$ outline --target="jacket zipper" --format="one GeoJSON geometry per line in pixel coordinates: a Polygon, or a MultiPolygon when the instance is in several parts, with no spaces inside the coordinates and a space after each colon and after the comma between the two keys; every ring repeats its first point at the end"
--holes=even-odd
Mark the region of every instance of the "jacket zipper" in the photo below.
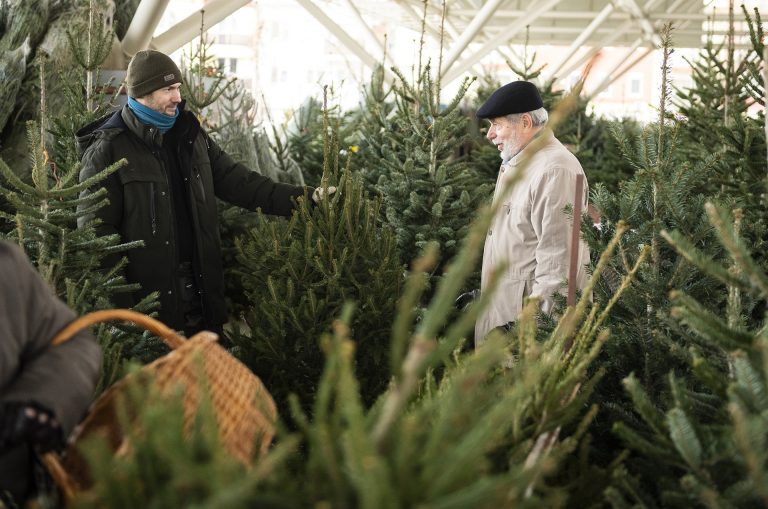
{"type": "MultiPolygon", "coordinates": [[[[206,299],[204,296],[205,291],[203,285],[203,270],[201,266],[198,271],[195,267],[193,262],[193,276],[199,292],[201,308],[204,320],[207,314],[207,308],[206,299]]],[[[194,202],[194,194],[191,189],[191,185],[195,185],[190,182],[189,187],[185,190],[190,199],[191,206],[190,209],[190,218],[194,224],[199,224],[199,221],[196,221],[197,215],[197,211],[194,202]]],[[[193,179],[197,179],[203,200],[205,203],[205,191],[198,170],[190,171],[189,178],[193,179]]],[[[193,240],[194,248],[198,254],[198,258],[202,258],[203,249],[200,243],[199,236],[195,235],[193,240]]],[[[181,156],[181,147],[177,147],[177,155],[180,166],[183,160],[181,156]]],[[[194,148],[193,146],[190,154],[190,165],[192,165],[192,155],[194,148]]],[[[193,140],[188,143],[193,145],[193,140]]],[[[203,263],[202,259],[199,263],[202,265],[203,263]]],[[[192,166],[193,170],[196,167],[192,166]]]]}
{"type": "Polygon", "coordinates": [[[156,205],[155,200],[155,186],[154,182],[150,182],[150,212],[151,218],[152,236],[154,237],[156,236],[157,228],[156,205]]]}

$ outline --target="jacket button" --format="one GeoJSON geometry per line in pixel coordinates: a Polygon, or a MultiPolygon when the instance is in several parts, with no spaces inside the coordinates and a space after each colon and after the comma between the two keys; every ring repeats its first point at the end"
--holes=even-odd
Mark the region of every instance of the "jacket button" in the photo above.
{"type": "Polygon", "coordinates": [[[184,179],[185,182],[188,182],[188,178],[186,176],[184,179]]]}
{"type": "Polygon", "coordinates": [[[167,293],[169,295],[173,294],[172,293],[172,290],[168,290],[167,293]]]}
{"type": "Polygon", "coordinates": [[[170,243],[167,239],[165,242],[165,245],[169,245],[170,243]]]}
{"type": "Polygon", "coordinates": [[[161,193],[161,196],[165,196],[166,194],[165,190],[164,192],[163,190],[161,193]]]}

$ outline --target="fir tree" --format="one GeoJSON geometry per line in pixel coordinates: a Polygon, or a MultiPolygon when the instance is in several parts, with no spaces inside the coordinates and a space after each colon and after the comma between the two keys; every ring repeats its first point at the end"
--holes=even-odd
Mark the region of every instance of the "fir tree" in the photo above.
{"type": "MultiPolygon", "coordinates": [[[[746,217],[742,234],[756,245],[756,253],[764,252],[768,225],[763,213],[768,195],[768,168],[764,127],[765,113],[754,115],[749,111],[754,105],[764,103],[765,84],[759,77],[758,68],[763,66],[764,34],[759,11],[755,9],[753,18],[742,5],[744,19],[749,27],[751,47],[741,51],[728,50],[727,41],[717,45],[709,38],[697,58],[689,62],[692,70],[693,86],[687,90],[678,90],[674,103],[686,120],[681,131],[681,148],[677,155],[679,161],[698,158],[700,153],[712,153],[716,158],[713,177],[692,183],[703,192],[744,210],[746,217]]],[[[762,319],[758,310],[756,318],[762,319]]]]}
{"type": "Polygon", "coordinates": [[[359,146],[364,159],[359,171],[368,182],[375,181],[373,188],[384,198],[384,220],[394,229],[401,258],[413,261],[429,242],[436,241],[445,260],[451,259],[456,253],[458,240],[466,234],[471,212],[490,195],[490,186],[464,158],[457,155],[459,148],[467,137],[467,123],[458,106],[471,82],[466,80],[449,103],[443,103],[440,94],[440,83],[432,80],[430,66],[425,65],[415,83],[411,83],[396,69],[399,81],[392,91],[393,111],[388,115],[385,108],[369,103],[368,116],[364,121],[367,131],[362,131],[359,146]]]}
{"type": "Polygon", "coordinates": [[[201,17],[200,35],[196,46],[190,46],[189,52],[185,52],[182,61],[182,70],[181,95],[186,99],[186,107],[198,117],[203,125],[211,131],[215,131],[219,126],[219,119],[211,116],[209,111],[204,116],[204,110],[216,102],[235,82],[235,78],[227,78],[217,64],[211,50],[213,42],[207,39],[203,15],[201,17]]]}
{"type": "MultiPolygon", "coordinates": [[[[645,245],[650,249],[649,262],[638,270],[637,281],[616,306],[608,322],[615,339],[606,346],[599,361],[607,373],[594,396],[602,411],[595,432],[602,445],[600,451],[608,453],[608,457],[596,461],[611,461],[619,446],[607,425],[614,421],[637,422],[634,406],[620,389],[621,381],[632,372],[651,397],[649,404],[659,406],[669,396],[663,377],[672,370],[686,370],[686,349],[690,338],[669,316],[669,291],[680,289],[716,308],[724,301],[711,279],[688,263],[662,239],[661,230],[677,229],[697,246],[710,249],[711,257],[722,257],[722,251],[713,244],[713,231],[709,225],[700,221],[706,196],[696,193],[696,183],[712,175],[714,157],[705,157],[679,164],[675,155],[680,146],[679,123],[667,118],[668,99],[666,58],[670,52],[669,31],[663,34],[665,62],[662,71],[662,90],[658,123],[645,127],[641,135],[633,138],[622,137],[623,131],[616,130],[617,140],[625,157],[635,168],[634,176],[623,184],[617,193],[609,193],[602,184],[594,186],[591,199],[602,215],[601,229],[592,228],[591,221],[583,223],[582,232],[593,253],[600,252],[620,220],[626,221],[630,227],[612,263],[612,270],[621,273],[634,263],[645,245]]],[[[594,296],[597,303],[613,297],[617,284],[609,269],[598,285],[594,296]]]]}
{"type": "MultiPolygon", "coordinates": [[[[120,273],[125,262],[121,258],[126,250],[138,247],[139,243],[125,244],[113,236],[100,236],[95,223],[77,228],[78,219],[93,212],[108,199],[102,190],[83,196],[84,189],[97,188],[100,182],[123,165],[124,161],[118,162],[85,182],[78,182],[79,160],[75,144],[75,131],[109,110],[111,97],[97,91],[93,81],[87,79],[86,72],[97,72],[97,60],[81,60],[83,54],[103,59],[107,53],[95,51],[99,47],[108,47],[112,39],[112,32],[96,29],[97,35],[89,39],[93,51],[87,49],[78,38],[69,37],[71,54],[62,55],[61,62],[73,61],[82,65],[73,68],[63,68],[43,57],[38,58],[39,123],[27,122],[27,161],[20,167],[11,168],[0,160],[0,187],[9,206],[1,213],[4,237],[21,245],[34,264],[59,297],[79,314],[99,309],[111,308],[115,294],[136,290],[135,286],[126,284],[120,273]],[[50,82],[61,82],[56,99],[60,101],[52,111],[48,109],[50,82]]],[[[123,358],[139,358],[146,361],[158,354],[158,344],[147,335],[139,335],[127,328],[102,326],[96,332],[105,350],[102,387],[111,383],[118,374],[123,358]]],[[[151,296],[136,305],[138,311],[150,312],[155,305],[151,296]]],[[[78,21],[68,29],[70,34],[89,25],[84,21],[78,21]]],[[[92,4],[91,19],[99,19],[102,11],[92,4]]]]}
{"type": "Polygon", "coordinates": [[[242,318],[248,329],[231,334],[237,356],[257,373],[272,391],[278,404],[285,408],[287,394],[298,393],[307,409],[315,395],[324,360],[316,338],[326,332],[346,301],[358,301],[359,313],[352,325],[360,343],[356,358],[364,398],[369,404],[386,384],[389,376],[386,366],[388,329],[399,292],[402,269],[391,231],[380,224],[380,200],[371,200],[366,197],[361,183],[346,170],[340,173],[337,141],[327,115],[324,131],[332,133],[326,138],[325,161],[325,182],[339,187],[337,193],[317,206],[302,201],[297,212],[287,221],[259,219],[236,243],[239,266],[234,272],[251,305],[242,318]]]}
{"type": "Polygon", "coordinates": [[[738,234],[742,218],[739,210],[733,216],[724,209],[708,203],[707,214],[731,260],[729,266],[720,264],[678,231],[663,234],[682,256],[718,281],[718,289],[729,296],[728,305],[713,313],[707,302],[702,302],[681,291],[673,292],[672,315],[692,337],[688,358],[691,379],[671,372],[666,379],[672,396],[665,408],[659,409],[650,404],[652,398],[633,376],[623,382],[645,427],[639,428],[617,422],[616,430],[639,457],[638,462],[649,466],[645,473],[653,488],[644,494],[630,489],[613,489],[608,492],[616,508],[629,503],[668,507],[720,506],[749,508],[768,506],[767,476],[768,470],[768,359],[765,315],[755,328],[746,325],[737,294],[761,300],[768,298],[768,274],[749,253],[748,242],[738,234]]]}
{"type": "Polygon", "coordinates": [[[619,138],[627,139],[638,138],[642,130],[640,123],[629,118],[613,121],[586,114],[582,109],[576,112],[580,121],[576,127],[576,131],[564,138],[563,142],[571,145],[585,172],[591,188],[600,183],[608,192],[618,192],[625,181],[630,180],[635,170],[623,155],[616,141],[615,132],[620,132],[619,138]]]}
{"type": "MultiPolygon", "coordinates": [[[[352,131],[357,127],[354,123],[354,113],[350,114],[344,112],[337,106],[327,109],[323,107],[323,103],[314,96],[309,96],[291,116],[283,129],[285,133],[285,142],[283,146],[277,145],[273,151],[281,162],[287,157],[283,153],[290,154],[290,159],[296,163],[301,169],[302,174],[307,185],[314,186],[320,185],[324,169],[325,139],[328,134],[324,131],[323,126],[327,124],[333,127],[339,140],[339,149],[345,152],[349,143],[344,144],[350,136],[352,131]]],[[[275,133],[274,139],[277,143],[279,139],[275,133]]],[[[331,98],[334,90],[330,86],[331,98]]]]}
{"type": "Polygon", "coordinates": [[[214,135],[222,148],[230,155],[250,168],[278,182],[285,182],[304,186],[304,178],[299,166],[289,153],[288,144],[271,121],[267,110],[267,115],[272,131],[273,141],[263,124],[257,120],[258,114],[257,102],[245,88],[242,82],[236,81],[233,85],[227,88],[215,103],[216,116],[221,124],[214,135]]]}

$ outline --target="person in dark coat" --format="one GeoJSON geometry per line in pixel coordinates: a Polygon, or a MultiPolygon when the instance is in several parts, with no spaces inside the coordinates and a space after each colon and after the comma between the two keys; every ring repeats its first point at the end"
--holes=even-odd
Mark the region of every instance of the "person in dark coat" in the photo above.
{"type": "MultiPolygon", "coordinates": [[[[152,291],[160,292],[159,320],[189,336],[203,329],[220,333],[227,318],[216,198],[252,210],[261,209],[265,214],[290,216],[300,197],[316,201],[336,190],[330,186],[324,194],[321,190],[275,182],[237,162],[219,147],[201,126],[194,114],[185,110],[180,93],[181,74],[175,63],[165,54],[152,50],[137,52],[129,64],[126,77],[128,104],[118,111],[78,131],[77,136],[82,155],[81,183],[123,158],[128,163],[97,186],[107,188],[108,205],[79,219],[79,225],[96,218],[101,221],[96,230],[102,234],[118,234],[123,242],[143,241],[143,246],[129,251],[125,274],[127,282],[140,284],[141,290],[115,304],[129,308],[152,291]]],[[[114,265],[120,258],[105,259],[105,265],[114,265]]]]}
{"type": "Polygon", "coordinates": [[[59,300],[38,273],[18,246],[2,241],[0,245],[0,363],[0,500],[21,505],[34,491],[34,451],[41,453],[62,447],[64,439],[81,419],[92,399],[100,368],[101,354],[98,344],[88,330],[81,331],[68,341],[54,347],[49,343],[56,334],[75,319],[75,313],[59,300]]]}

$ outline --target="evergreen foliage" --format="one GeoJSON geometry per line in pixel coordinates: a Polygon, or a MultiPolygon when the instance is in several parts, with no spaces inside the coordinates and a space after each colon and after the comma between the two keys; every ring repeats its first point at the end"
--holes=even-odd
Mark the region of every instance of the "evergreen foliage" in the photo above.
{"type": "Polygon", "coordinates": [[[229,78],[225,75],[217,64],[211,50],[213,43],[207,38],[203,21],[201,21],[200,34],[197,45],[191,48],[189,53],[184,53],[182,69],[181,94],[186,102],[186,107],[198,117],[207,129],[214,131],[218,128],[217,119],[204,116],[203,111],[217,101],[235,82],[235,78],[229,78]]]}
{"type": "MultiPolygon", "coordinates": [[[[620,221],[626,221],[630,227],[611,265],[617,273],[622,273],[637,260],[646,245],[651,251],[649,262],[638,270],[636,283],[616,306],[608,322],[616,339],[607,345],[599,361],[607,373],[594,397],[601,410],[596,434],[610,452],[618,447],[607,427],[613,421],[636,422],[635,408],[620,389],[621,381],[632,372],[651,397],[649,405],[660,405],[668,396],[664,382],[666,373],[686,369],[686,348],[690,338],[670,318],[669,291],[679,289],[705,302],[714,309],[723,305],[726,299],[709,278],[676,253],[660,236],[663,229],[677,229],[697,246],[708,249],[711,256],[719,258],[723,252],[713,244],[714,236],[711,226],[701,221],[706,196],[695,192],[695,183],[709,178],[713,171],[714,157],[704,157],[678,164],[675,155],[680,146],[679,123],[665,118],[669,93],[665,86],[668,70],[663,70],[663,89],[658,123],[646,126],[640,136],[629,138],[617,129],[614,134],[625,157],[634,167],[634,176],[623,183],[618,193],[612,194],[602,185],[593,186],[592,201],[603,217],[600,229],[593,228],[590,221],[582,224],[582,232],[593,253],[600,252],[620,221]]],[[[597,286],[594,297],[597,302],[603,302],[613,297],[617,284],[610,269],[597,286]]],[[[664,35],[664,55],[669,56],[671,42],[667,31],[664,35]]]]}
{"type": "MultiPolygon", "coordinates": [[[[127,285],[121,274],[124,261],[103,270],[103,260],[118,257],[128,249],[137,247],[139,243],[125,244],[115,237],[97,235],[94,223],[78,229],[77,219],[104,204],[105,192],[92,193],[88,198],[80,198],[81,191],[97,184],[123,165],[124,161],[118,162],[86,181],[78,183],[79,165],[63,166],[51,160],[41,142],[41,134],[36,124],[30,122],[28,126],[29,152],[32,171],[29,185],[0,159],[0,188],[9,205],[10,212],[0,211],[0,218],[6,226],[13,225],[2,237],[19,244],[57,295],[80,315],[94,310],[112,308],[113,296],[118,293],[135,290],[135,285],[127,285]]],[[[118,374],[123,357],[137,357],[148,361],[157,351],[157,344],[147,336],[138,336],[128,330],[113,327],[103,326],[96,332],[105,351],[101,388],[110,384],[118,374]]],[[[138,311],[149,312],[153,309],[155,296],[150,296],[135,306],[138,311]]]]}
{"type": "MultiPolygon", "coordinates": [[[[85,64],[96,66],[96,60],[81,60],[68,54],[62,61],[71,58],[82,65],[72,69],[65,69],[42,57],[38,59],[39,123],[28,122],[26,126],[27,144],[25,165],[12,168],[0,159],[0,189],[6,204],[1,213],[3,237],[21,245],[35,266],[57,295],[80,315],[98,309],[111,308],[114,296],[119,293],[135,290],[135,286],[126,284],[121,274],[125,261],[120,258],[128,249],[138,247],[139,243],[125,244],[113,236],[99,236],[95,223],[77,228],[78,218],[91,213],[107,201],[104,190],[82,196],[84,190],[96,185],[124,164],[122,160],[84,182],[78,183],[79,158],[75,144],[75,131],[105,113],[110,107],[111,97],[96,91],[92,81],[87,80],[86,73],[96,68],[88,69],[85,64]],[[64,99],[53,112],[48,110],[48,91],[52,82],[59,82],[58,95],[64,99]],[[116,260],[116,264],[105,267],[105,260],[116,260]]],[[[145,361],[150,360],[160,352],[159,344],[147,335],[140,335],[130,329],[104,325],[95,332],[104,348],[104,365],[100,387],[108,385],[119,375],[123,358],[138,358],[145,361]]],[[[93,45],[107,45],[112,39],[112,33],[99,30],[99,36],[91,39],[93,45]]],[[[150,296],[135,307],[137,311],[150,312],[155,308],[154,296],[150,296]]],[[[71,53],[96,55],[73,36],[69,42],[79,45],[71,53]]],[[[69,29],[71,33],[84,25],[76,24],[69,29]]],[[[91,17],[98,17],[101,11],[95,11],[91,17]]]]}
{"type": "MultiPolygon", "coordinates": [[[[624,183],[616,196],[598,187],[593,198],[603,216],[602,231],[589,234],[592,240],[611,230],[611,218],[627,218],[632,227],[617,267],[633,259],[634,246],[643,244],[651,246],[651,262],[638,273],[638,284],[628,292],[609,321],[618,341],[608,345],[600,362],[609,372],[595,396],[603,414],[596,432],[612,443],[603,426],[611,422],[621,441],[635,451],[627,466],[628,477],[606,492],[614,508],[637,504],[649,507],[735,506],[752,508],[760,499],[760,489],[748,477],[755,471],[734,440],[744,429],[729,428],[733,405],[743,405],[728,379],[753,375],[748,369],[736,374],[737,349],[752,348],[754,335],[748,329],[764,325],[764,296],[744,294],[738,273],[757,273],[762,263],[749,261],[743,252],[735,256],[733,234],[725,235],[723,213],[716,221],[708,205],[713,226],[701,220],[705,211],[704,202],[712,197],[738,203],[747,196],[707,185],[726,173],[724,161],[738,168],[749,164],[751,144],[731,145],[729,140],[749,138],[758,140],[745,125],[743,112],[731,116],[732,124],[712,122],[711,113],[705,103],[717,110],[716,89],[722,91],[722,74],[704,74],[711,59],[717,57],[709,44],[702,52],[703,63],[695,65],[698,84],[677,102],[687,106],[688,119],[668,116],[667,66],[663,67],[664,77],[658,124],[645,129],[641,138],[618,137],[622,149],[637,169],[634,178],[624,183]],[[690,133],[707,127],[709,142],[690,143],[690,133]],[[621,378],[632,373],[622,382],[631,403],[615,391],[621,378]],[[727,262],[724,245],[734,259],[729,270],[717,269],[727,262]],[[665,230],[676,230],[674,235],[665,234],[665,230]]],[[[754,186],[752,177],[731,167],[731,181],[736,188],[754,186]]],[[[765,221],[764,209],[752,211],[749,227],[743,229],[755,233],[765,221]]],[[[605,278],[597,300],[610,296],[613,288],[611,278],[605,278]]],[[[665,55],[669,54],[669,36],[665,33],[665,55]]]]}
{"type": "Polygon", "coordinates": [[[191,507],[268,507],[269,498],[262,497],[252,489],[269,471],[268,465],[280,457],[285,445],[274,448],[270,460],[249,471],[226,453],[226,449],[220,445],[216,429],[216,422],[209,395],[203,395],[203,400],[192,426],[185,428],[184,403],[180,393],[164,398],[153,387],[150,379],[135,377],[123,394],[120,416],[124,435],[132,446],[117,458],[104,437],[94,436],[80,445],[80,449],[90,464],[109,468],[92,468],[93,488],[77,497],[69,506],[81,508],[191,507]],[[127,415],[137,414],[132,426],[128,425],[127,415]]]}
{"type": "MultiPolygon", "coordinates": [[[[287,144],[274,125],[271,125],[273,142],[270,138],[265,127],[257,120],[258,113],[257,102],[240,81],[235,81],[232,86],[228,87],[215,103],[215,116],[218,120],[219,126],[214,135],[220,145],[228,154],[248,167],[278,182],[285,182],[304,186],[304,177],[299,166],[290,154],[287,144]]],[[[321,134],[323,129],[317,129],[321,134]]]]}
{"type": "MultiPolygon", "coordinates": [[[[218,117],[222,126],[214,135],[222,148],[229,154],[253,170],[267,176],[277,182],[286,182],[297,185],[304,185],[303,175],[297,164],[287,152],[284,144],[273,125],[275,141],[271,143],[264,128],[255,124],[255,102],[238,81],[217,102],[218,117]]],[[[222,256],[225,267],[233,269],[225,271],[226,296],[231,316],[238,316],[251,307],[250,300],[245,294],[240,276],[236,273],[238,268],[236,239],[246,234],[260,222],[273,220],[247,210],[219,201],[220,219],[220,232],[222,243],[222,256]]]]}
{"type": "Polygon", "coordinates": [[[339,107],[324,108],[324,103],[315,97],[310,95],[291,116],[283,129],[285,133],[285,143],[281,144],[276,132],[274,138],[277,145],[273,147],[273,152],[281,162],[289,157],[300,167],[307,185],[315,187],[320,185],[324,169],[325,138],[329,134],[324,131],[324,125],[330,125],[335,129],[339,140],[339,149],[346,151],[344,143],[350,136],[350,131],[355,127],[349,119],[350,115],[343,113],[339,107]]]}
{"type": "MultiPolygon", "coordinates": [[[[59,294],[66,297],[66,302],[79,312],[97,306],[104,307],[109,301],[110,290],[126,289],[116,285],[119,266],[100,276],[97,270],[100,257],[114,250],[115,238],[97,238],[92,228],[76,229],[80,192],[117,170],[124,162],[117,163],[92,180],[77,184],[77,171],[59,166],[50,160],[41,143],[41,134],[36,124],[28,123],[29,146],[32,170],[30,185],[21,180],[5,163],[0,160],[0,172],[3,176],[2,187],[4,194],[16,213],[12,215],[1,211],[0,217],[15,226],[7,237],[22,246],[33,261],[43,277],[59,294]]],[[[103,204],[104,192],[94,194],[90,200],[96,208],[103,204]]]]}
{"type": "Polygon", "coordinates": [[[643,128],[638,122],[629,118],[613,121],[587,114],[582,108],[573,113],[578,121],[575,132],[569,134],[561,140],[565,143],[569,143],[580,162],[587,176],[587,180],[592,188],[599,183],[607,191],[617,193],[625,181],[630,180],[635,170],[623,155],[613,132],[620,131],[619,138],[630,139],[639,137],[643,128]]]}
{"type": "MultiPolygon", "coordinates": [[[[250,166],[279,180],[293,181],[298,161],[310,184],[335,184],[340,192],[318,207],[303,202],[290,220],[276,220],[222,206],[228,293],[235,315],[229,330],[235,353],[261,377],[279,402],[283,429],[272,452],[249,471],[234,463],[216,443],[215,425],[204,409],[192,431],[183,429],[180,405],[139,390],[141,425],[131,430],[131,450],[117,458],[97,443],[87,446],[97,485],[72,504],[77,507],[200,506],[221,507],[583,507],[605,503],[617,507],[767,507],[768,354],[765,310],[768,288],[764,112],[754,110],[764,103],[764,34],[759,13],[745,11],[753,47],[743,54],[709,42],[693,62],[694,87],[678,93],[674,103],[682,115],[671,116],[666,65],[658,122],[641,129],[631,122],[610,123],[586,113],[586,104],[555,131],[575,151],[587,172],[602,222],[598,230],[584,217],[582,231],[595,257],[592,296],[555,317],[536,317],[536,302],[530,302],[511,335],[494,337],[478,352],[461,353],[461,346],[489,293],[461,315],[452,310],[453,299],[471,280],[491,211],[476,208],[489,194],[500,161],[466,106],[468,82],[446,106],[427,66],[388,89],[378,69],[366,90],[365,104],[349,113],[308,102],[279,137],[275,127],[270,140],[253,122],[252,100],[236,88],[185,90],[186,98],[200,98],[200,116],[214,100],[220,107],[210,120],[222,145],[250,166]],[[402,263],[414,261],[404,284],[402,263]],[[431,245],[441,245],[442,263],[431,245]]],[[[71,5],[67,2],[42,2],[38,13],[28,10],[35,2],[0,3],[0,119],[15,119],[2,136],[25,136],[24,164],[0,162],[0,192],[7,202],[0,214],[2,237],[21,244],[56,292],[80,313],[109,306],[114,293],[128,289],[118,275],[122,264],[99,271],[103,259],[133,247],[96,235],[93,224],[76,230],[80,190],[115,172],[117,165],[79,185],[73,131],[109,110],[110,96],[91,92],[85,69],[97,72],[99,51],[78,50],[77,80],[60,77],[56,108],[46,113],[46,79],[64,76],[38,56],[48,25],[71,5]],[[40,124],[23,123],[33,112],[40,124]]],[[[152,338],[105,325],[96,331],[106,351],[104,386],[118,375],[123,358],[151,359],[161,353],[152,338]]],[[[549,82],[542,92],[549,109],[560,99],[549,82]]],[[[191,84],[211,67],[189,65],[191,84]]],[[[519,76],[532,80],[541,71],[526,63],[519,76]]],[[[490,81],[478,94],[478,102],[499,85],[490,81]]],[[[118,0],[118,9],[135,9],[136,0],[118,0]]],[[[97,207],[105,195],[97,191],[88,207],[97,207]]],[[[102,31],[93,41],[111,41],[111,33],[102,31]]],[[[213,58],[199,47],[198,57],[209,64],[213,58]]],[[[150,298],[137,309],[152,310],[150,298]]]]}
{"type": "Polygon", "coordinates": [[[327,116],[324,132],[332,133],[326,139],[325,185],[335,185],[338,189],[336,194],[316,205],[302,201],[296,213],[287,221],[270,221],[260,218],[245,235],[236,240],[238,267],[232,271],[251,305],[242,318],[248,328],[243,332],[232,332],[236,355],[265,381],[284,410],[288,393],[298,393],[307,409],[315,396],[324,361],[317,338],[328,329],[346,301],[358,301],[359,313],[351,325],[361,343],[356,356],[363,398],[370,404],[387,383],[388,325],[392,320],[399,292],[402,270],[391,231],[380,223],[381,201],[367,199],[361,182],[347,170],[340,173],[335,129],[329,129],[327,116]]]}
{"type": "MultiPolygon", "coordinates": [[[[408,261],[416,259],[430,241],[437,241],[444,260],[451,260],[458,249],[458,240],[466,234],[472,211],[491,194],[489,185],[464,157],[459,157],[457,151],[467,137],[467,119],[461,113],[459,105],[471,82],[466,80],[448,104],[441,102],[440,83],[432,78],[429,64],[425,65],[414,83],[409,83],[400,71],[394,69],[399,81],[392,89],[393,110],[389,115],[387,106],[368,103],[364,121],[367,131],[362,131],[359,146],[364,159],[359,171],[367,182],[374,182],[373,189],[383,197],[385,222],[394,229],[401,259],[408,261]]],[[[373,100],[386,98],[386,94],[369,95],[373,100]]]]}
{"type": "MultiPolygon", "coordinates": [[[[282,432],[276,447],[250,471],[239,474],[212,448],[203,427],[194,430],[190,440],[178,441],[181,409],[172,405],[142,404],[142,432],[133,434],[132,447],[128,455],[91,454],[91,469],[100,473],[97,485],[80,500],[98,500],[97,506],[124,507],[185,500],[192,485],[201,505],[247,506],[300,507],[323,505],[335,507],[563,507],[571,494],[581,490],[576,483],[558,483],[555,475],[576,452],[595,410],[584,405],[600,375],[588,376],[587,369],[608,337],[602,323],[631,280],[632,272],[623,279],[614,299],[601,309],[593,307],[587,298],[568,310],[547,342],[536,341],[535,300],[526,307],[516,339],[495,335],[479,351],[460,356],[455,352],[487,298],[452,323],[446,313],[480,257],[480,246],[495,209],[485,206],[423,316],[417,322],[413,310],[425,291],[429,272],[438,259],[433,245],[411,270],[396,317],[392,322],[391,360],[393,380],[374,406],[368,409],[361,396],[359,351],[365,340],[352,341],[352,305],[346,305],[333,325],[333,335],[325,333],[320,341],[326,358],[311,416],[306,416],[297,397],[292,398],[291,412],[299,430],[294,434],[282,432]],[[440,379],[434,376],[440,366],[446,366],[440,379]],[[509,358],[512,344],[518,358],[509,358]],[[161,440],[169,428],[176,432],[161,440]]],[[[595,281],[618,245],[622,227],[595,270],[595,281]]]]}
{"type": "Polygon", "coordinates": [[[640,503],[653,507],[763,507],[768,505],[766,478],[768,471],[768,356],[765,315],[754,328],[745,325],[737,295],[744,294],[764,301],[768,296],[768,274],[749,253],[748,244],[738,233],[741,223],[740,210],[733,216],[723,208],[708,204],[705,210],[731,260],[730,265],[722,265],[678,231],[662,234],[684,258],[718,281],[718,287],[730,294],[729,305],[714,313],[702,302],[679,290],[672,294],[672,315],[693,337],[688,356],[690,379],[669,373],[667,380],[672,396],[664,411],[648,404],[651,398],[634,377],[627,378],[624,383],[646,428],[641,431],[620,422],[615,425],[617,432],[636,453],[644,468],[641,475],[656,486],[654,490],[644,494],[615,491],[612,496],[623,504],[640,503]]]}
{"type": "Polygon", "coordinates": [[[710,38],[702,49],[697,59],[688,62],[692,70],[693,86],[687,91],[678,90],[678,96],[674,103],[686,120],[681,131],[681,146],[676,155],[678,161],[699,158],[703,152],[715,155],[714,172],[709,179],[702,179],[692,184],[703,192],[742,209],[746,216],[742,234],[756,245],[755,253],[765,252],[768,235],[768,223],[763,212],[768,204],[768,171],[766,167],[765,113],[751,114],[750,109],[756,104],[764,105],[765,85],[756,70],[763,66],[764,32],[759,12],[755,10],[752,17],[743,5],[742,10],[750,32],[751,48],[741,51],[728,50],[725,42],[716,45],[710,38]]]}

